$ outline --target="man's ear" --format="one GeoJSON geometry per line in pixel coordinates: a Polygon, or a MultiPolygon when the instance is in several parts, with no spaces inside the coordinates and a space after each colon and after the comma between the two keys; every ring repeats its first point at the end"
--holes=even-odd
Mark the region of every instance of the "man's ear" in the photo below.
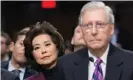
{"type": "Polygon", "coordinates": [[[13,51],[15,43],[14,45],[14,42],[10,42],[12,43],[9,45],[9,50],[12,51],[13,51]]]}
{"type": "Polygon", "coordinates": [[[111,24],[110,27],[111,32],[110,30],[110,33],[112,37],[114,34],[115,29],[114,28],[114,24],[111,24]]]}
{"type": "Polygon", "coordinates": [[[72,45],[74,45],[74,40],[73,42],[74,37],[72,37],[71,42],[72,45]]]}

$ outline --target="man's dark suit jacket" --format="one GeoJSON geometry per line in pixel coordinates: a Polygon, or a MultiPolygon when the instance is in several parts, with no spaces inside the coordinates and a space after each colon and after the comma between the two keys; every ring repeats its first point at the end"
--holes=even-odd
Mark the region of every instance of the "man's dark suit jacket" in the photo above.
{"type": "MultiPolygon", "coordinates": [[[[110,45],[109,52],[107,57],[107,61],[106,70],[105,80],[133,80],[133,54],[132,52],[120,49],[117,48],[111,44],[110,45]]],[[[74,53],[70,54],[67,55],[60,58],[59,61],[59,65],[61,68],[61,69],[65,76],[66,80],[88,80],[88,71],[89,61],[88,50],[89,49],[85,48],[83,49],[82,49],[74,53]]]]}
{"type": "MultiPolygon", "coordinates": [[[[24,78],[23,79],[29,78],[28,77],[33,75],[36,74],[36,71],[33,70],[27,67],[24,74],[24,78]]],[[[4,61],[2,62],[1,63],[1,68],[3,68],[7,70],[8,70],[9,61],[4,61]]]]}
{"type": "Polygon", "coordinates": [[[19,80],[19,77],[13,73],[1,68],[1,80],[19,80]]]}

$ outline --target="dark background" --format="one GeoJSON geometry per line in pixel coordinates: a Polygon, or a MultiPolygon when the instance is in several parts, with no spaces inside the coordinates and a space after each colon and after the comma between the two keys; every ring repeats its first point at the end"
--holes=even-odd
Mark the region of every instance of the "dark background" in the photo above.
{"type": "MultiPolygon", "coordinates": [[[[41,7],[41,2],[39,1],[32,1],[34,2],[29,1],[23,2],[25,1],[12,1],[6,2],[8,1],[2,1],[1,4],[1,10],[2,24],[1,29],[6,32],[10,34],[10,37],[12,33],[17,31],[23,28],[31,25],[34,24],[39,21],[40,22],[44,21],[45,20],[49,22],[57,28],[60,33],[61,33],[65,40],[71,40],[72,34],[73,36],[73,31],[76,26],[78,22],[78,18],[80,10],[85,3],[87,3],[87,1],[56,1],[56,8],[52,9],[45,9],[41,7]]],[[[123,45],[122,46],[122,47],[129,50],[133,50],[133,2],[129,1],[108,1],[104,3],[108,5],[113,9],[115,15],[116,21],[116,27],[118,27],[120,32],[118,38],[118,42],[123,45]]]]}

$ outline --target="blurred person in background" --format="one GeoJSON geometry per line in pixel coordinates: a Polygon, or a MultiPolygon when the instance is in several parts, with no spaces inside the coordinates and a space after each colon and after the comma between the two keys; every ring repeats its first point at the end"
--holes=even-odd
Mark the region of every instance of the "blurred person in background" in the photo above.
{"type": "Polygon", "coordinates": [[[1,68],[1,80],[20,80],[18,76],[17,75],[13,73],[8,71],[8,70],[1,68]]]}
{"type": "Polygon", "coordinates": [[[11,42],[11,39],[8,34],[2,31],[1,32],[1,38],[0,36],[1,44],[1,61],[6,61],[10,60],[9,51],[9,46],[11,42]]]}
{"type": "Polygon", "coordinates": [[[9,71],[13,72],[17,75],[19,76],[20,80],[22,80],[36,73],[35,72],[35,71],[27,67],[27,63],[28,64],[26,59],[25,56],[25,52],[24,47],[25,49],[23,42],[26,36],[26,33],[29,31],[25,30],[23,30],[18,32],[13,36],[12,41],[10,45],[10,51],[12,52],[11,55],[12,53],[11,60],[9,61],[4,61],[1,63],[1,67],[9,71]]]}
{"type": "Polygon", "coordinates": [[[118,43],[118,36],[119,32],[118,28],[115,28],[115,31],[110,41],[111,41],[111,43],[117,47],[121,48],[121,44],[118,43]]]}
{"type": "Polygon", "coordinates": [[[70,40],[66,40],[65,43],[65,54],[68,54],[73,52],[73,45],[72,45],[70,40]]]}
{"type": "Polygon", "coordinates": [[[24,39],[25,53],[26,53],[25,55],[32,68],[34,68],[37,72],[38,70],[38,73],[26,79],[27,80],[64,80],[64,75],[59,73],[58,74],[59,70],[57,66],[56,68],[57,62],[58,57],[62,56],[64,53],[64,42],[63,38],[59,32],[49,23],[45,21],[41,24],[39,22],[34,25],[28,33],[25,40],[24,39]]]}
{"type": "Polygon", "coordinates": [[[25,28],[21,29],[21,31],[26,31],[27,33],[30,29],[30,27],[23,27],[25,28]]]}
{"type": "Polygon", "coordinates": [[[72,38],[71,43],[74,47],[74,52],[85,47],[86,45],[85,41],[84,41],[82,32],[80,26],[79,25],[75,28],[74,33],[74,34],[72,38]]]}

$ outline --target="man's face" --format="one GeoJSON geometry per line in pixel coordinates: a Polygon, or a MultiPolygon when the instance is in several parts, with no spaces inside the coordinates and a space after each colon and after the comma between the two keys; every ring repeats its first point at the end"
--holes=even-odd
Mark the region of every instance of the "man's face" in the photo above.
{"type": "Polygon", "coordinates": [[[1,36],[0,41],[1,39],[1,55],[3,55],[8,52],[8,50],[7,41],[5,37],[1,36]]]}
{"type": "Polygon", "coordinates": [[[114,28],[113,24],[109,24],[108,22],[108,18],[106,13],[105,10],[106,9],[100,8],[98,9],[89,9],[85,11],[82,17],[81,29],[83,34],[84,39],[87,44],[88,48],[93,49],[91,50],[95,50],[99,49],[97,50],[104,48],[106,46],[107,46],[108,43],[110,38],[113,34],[114,32],[114,28]]]}
{"type": "Polygon", "coordinates": [[[83,38],[82,32],[80,26],[77,26],[75,30],[74,35],[72,39],[73,42],[71,43],[74,45],[85,45],[85,42],[83,38]]]}
{"type": "Polygon", "coordinates": [[[25,63],[26,61],[25,54],[24,56],[25,53],[24,46],[23,42],[25,38],[25,35],[19,35],[17,40],[16,43],[13,44],[12,49],[12,55],[15,61],[19,63],[25,63]]]}

